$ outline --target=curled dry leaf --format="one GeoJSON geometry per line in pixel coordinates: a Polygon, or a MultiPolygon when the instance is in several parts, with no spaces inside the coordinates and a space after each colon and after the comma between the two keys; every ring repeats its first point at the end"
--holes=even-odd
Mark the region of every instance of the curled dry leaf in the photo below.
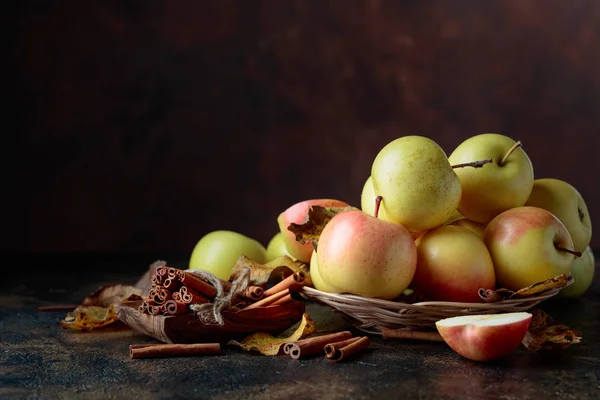
{"type": "Polygon", "coordinates": [[[304,313],[297,329],[290,335],[286,337],[275,337],[268,333],[262,332],[258,332],[251,335],[239,342],[233,340],[228,342],[229,345],[237,346],[247,351],[257,351],[266,356],[272,356],[282,354],[281,346],[285,343],[289,342],[293,342],[306,337],[316,331],[316,326],[314,322],[308,314],[304,313]]]}
{"type": "Polygon", "coordinates": [[[518,298],[524,298],[540,294],[551,289],[560,288],[567,286],[572,278],[564,274],[563,274],[538,282],[521,289],[516,292],[505,288],[501,288],[496,290],[480,290],[480,297],[487,302],[493,302],[505,299],[518,298]]]}
{"type": "Polygon", "coordinates": [[[60,321],[61,326],[65,329],[84,331],[92,330],[104,327],[118,321],[113,304],[111,304],[107,307],[93,306],[79,306],[72,312],[68,313],[64,320],[60,321]]]}
{"type": "Polygon", "coordinates": [[[309,268],[307,264],[300,261],[296,261],[288,256],[280,256],[265,264],[261,264],[252,260],[246,256],[242,255],[237,261],[233,269],[230,277],[230,281],[234,281],[246,267],[250,269],[250,285],[265,287],[276,283],[297,272],[302,272],[307,275],[309,274],[309,268]]]}
{"type": "Polygon", "coordinates": [[[522,342],[527,349],[533,352],[540,350],[564,349],[581,342],[582,338],[581,332],[570,328],[564,324],[556,323],[549,314],[540,309],[534,309],[530,311],[533,315],[530,327],[522,342]]]}
{"type": "Polygon", "coordinates": [[[355,210],[358,208],[352,206],[342,207],[325,207],[314,205],[309,208],[307,214],[305,221],[301,224],[292,223],[288,226],[288,230],[295,234],[296,240],[297,241],[303,244],[311,242],[316,249],[320,235],[327,223],[337,214],[349,210],[355,210]]]}

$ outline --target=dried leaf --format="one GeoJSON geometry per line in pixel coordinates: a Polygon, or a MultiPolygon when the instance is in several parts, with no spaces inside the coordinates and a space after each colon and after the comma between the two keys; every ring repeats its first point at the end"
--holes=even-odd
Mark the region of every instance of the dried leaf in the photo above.
{"type": "Polygon", "coordinates": [[[522,298],[536,295],[551,289],[565,287],[572,278],[562,273],[561,275],[538,282],[532,284],[515,292],[511,290],[504,288],[497,289],[495,292],[489,293],[501,296],[502,299],[513,298],[522,298]]]}
{"type": "Polygon", "coordinates": [[[574,344],[580,343],[582,338],[581,332],[571,329],[567,325],[556,323],[547,313],[540,309],[532,309],[533,318],[529,330],[522,342],[527,349],[533,352],[541,350],[565,349],[574,344]]]}
{"type": "Polygon", "coordinates": [[[64,320],[60,321],[61,325],[64,329],[68,329],[84,331],[96,329],[103,327],[118,321],[113,304],[111,304],[107,307],[91,306],[79,306],[72,312],[68,313],[64,320]]]}
{"type": "Polygon", "coordinates": [[[112,304],[123,301],[127,299],[132,300],[140,299],[141,301],[142,290],[133,286],[121,284],[112,284],[104,286],[88,296],[80,303],[85,306],[91,306],[106,307],[112,304]]]}
{"type": "Polygon", "coordinates": [[[351,210],[357,210],[357,208],[352,206],[342,207],[325,207],[314,205],[309,208],[305,221],[301,224],[292,223],[288,226],[288,230],[295,234],[296,240],[297,241],[303,244],[311,242],[316,249],[320,235],[327,223],[336,215],[344,211],[351,210]]]}
{"type": "Polygon", "coordinates": [[[280,354],[281,350],[281,346],[285,343],[302,339],[316,331],[316,326],[314,322],[308,314],[304,313],[301,321],[298,327],[290,336],[283,338],[279,337],[275,337],[268,333],[260,332],[255,333],[247,337],[240,342],[234,341],[227,342],[228,344],[238,346],[247,351],[257,351],[266,356],[272,356],[280,354]]]}
{"type": "Polygon", "coordinates": [[[288,256],[281,256],[265,264],[261,264],[250,259],[243,255],[237,260],[230,277],[230,281],[235,280],[244,268],[250,268],[250,284],[252,285],[265,287],[280,281],[288,276],[300,271],[309,274],[309,268],[307,264],[300,261],[296,261],[288,256]]]}

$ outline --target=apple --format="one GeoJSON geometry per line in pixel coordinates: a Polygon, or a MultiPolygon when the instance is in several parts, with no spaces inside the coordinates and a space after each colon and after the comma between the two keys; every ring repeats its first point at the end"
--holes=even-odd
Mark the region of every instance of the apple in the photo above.
{"type": "Polygon", "coordinates": [[[380,218],[401,224],[411,231],[420,232],[442,225],[451,217],[457,208],[461,197],[461,185],[457,175],[452,168],[444,151],[437,143],[430,139],[422,136],[404,136],[389,143],[380,150],[373,162],[371,172],[374,195],[383,197],[380,218]]]}
{"type": "Polygon", "coordinates": [[[453,165],[491,158],[492,162],[484,165],[480,168],[455,168],[462,187],[462,196],[457,210],[465,217],[476,222],[485,224],[502,212],[512,208],[523,206],[529,197],[533,186],[534,174],[532,163],[520,144],[509,137],[499,134],[487,133],[470,137],[461,143],[449,156],[449,161],[453,165]]]}
{"type": "Polygon", "coordinates": [[[574,278],[574,282],[560,291],[558,297],[575,298],[580,296],[588,290],[593,280],[595,272],[595,259],[591,247],[588,246],[583,252],[581,257],[575,259],[571,266],[571,274],[574,278]]]}
{"type": "Polygon", "coordinates": [[[309,262],[313,251],[313,247],[311,243],[307,243],[303,244],[296,241],[295,235],[287,229],[291,223],[302,224],[305,220],[310,207],[316,205],[324,207],[345,207],[350,206],[345,202],[334,199],[312,199],[297,203],[289,207],[278,216],[277,220],[287,251],[291,257],[304,262],[309,262]]]}
{"type": "Polygon", "coordinates": [[[393,299],[399,296],[409,285],[414,276],[417,258],[415,243],[409,231],[400,224],[376,218],[358,210],[348,210],[335,215],[324,228],[319,238],[317,250],[318,271],[323,282],[336,293],[351,293],[363,296],[385,299],[393,299]]]}
{"type": "Polygon", "coordinates": [[[448,224],[450,225],[463,227],[474,233],[479,237],[483,239],[485,228],[486,227],[484,224],[473,221],[463,217],[462,218],[458,218],[448,224]]]}
{"type": "Polygon", "coordinates": [[[312,253],[309,269],[310,267],[310,275],[314,288],[321,291],[329,293],[336,293],[336,290],[325,283],[322,278],[319,271],[318,260],[318,252],[313,251],[313,255],[312,253]]]}
{"type": "Polygon", "coordinates": [[[291,257],[289,253],[285,244],[284,239],[283,232],[279,231],[272,237],[267,246],[266,251],[266,256],[267,262],[271,261],[279,257],[283,256],[287,256],[291,257]]]}
{"type": "Polygon", "coordinates": [[[456,352],[466,358],[475,361],[490,361],[508,356],[517,349],[528,331],[532,318],[532,314],[525,312],[461,316],[446,318],[436,322],[436,328],[446,343],[456,352]]]}
{"type": "Polygon", "coordinates": [[[580,193],[573,186],[566,182],[561,180],[551,178],[535,179],[532,191],[525,205],[539,207],[547,210],[551,212],[560,219],[570,233],[576,251],[583,252],[589,244],[592,236],[592,226],[590,216],[585,202],[580,193]]]}
{"type": "Polygon", "coordinates": [[[558,218],[548,211],[537,207],[523,206],[505,211],[494,218],[486,227],[484,235],[484,241],[490,252],[496,271],[497,285],[512,290],[518,290],[537,282],[563,274],[569,274],[574,257],[573,245],[569,232],[558,218]]]}
{"type": "Polygon", "coordinates": [[[195,269],[204,270],[209,272],[224,280],[229,279],[232,270],[240,256],[244,255],[254,261],[261,263],[266,263],[266,249],[262,244],[255,240],[236,232],[225,230],[217,230],[209,233],[203,236],[196,244],[192,252],[189,263],[189,269],[195,269]]]}
{"type": "Polygon", "coordinates": [[[487,248],[481,238],[466,228],[457,226],[447,225],[432,229],[416,240],[417,254],[417,267],[411,286],[416,291],[432,301],[480,302],[479,288],[495,289],[495,272],[491,257],[487,248]]]}

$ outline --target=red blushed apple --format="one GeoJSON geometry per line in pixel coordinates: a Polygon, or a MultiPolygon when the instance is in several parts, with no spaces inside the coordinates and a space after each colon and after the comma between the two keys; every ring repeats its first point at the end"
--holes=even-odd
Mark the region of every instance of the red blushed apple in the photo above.
{"type": "Polygon", "coordinates": [[[324,207],[345,207],[350,206],[345,202],[334,199],[312,199],[300,202],[293,205],[281,213],[277,219],[280,230],[283,235],[283,239],[286,248],[291,257],[307,263],[310,261],[313,250],[312,244],[308,243],[304,244],[297,242],[294,233],[288,230],[289,225],[293,223],[300,224],[304,222],[307,216],[308,211],[310,207],[316,205],[324,207]]]}
{"type": "Polygon", "coordinates": [[[454,351],[466,358],[476,361],[489,361],[505,357],[515,351],[525,336],[531,323],[532,315],[526,312],[460,316],[443,319],[436,322],[437,329],[444,340],[454,351]]]}

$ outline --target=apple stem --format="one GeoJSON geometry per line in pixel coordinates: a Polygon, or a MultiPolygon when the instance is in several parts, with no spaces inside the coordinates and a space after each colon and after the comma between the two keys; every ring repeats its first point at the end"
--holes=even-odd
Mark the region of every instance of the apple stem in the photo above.
{"type": "Polygon", "coordinates": [[[504,165],[506,162],[508,158],[518,147],[522,147],[522,145],[521,141],[517,141],[507,152],[497,165],[501,166],[504,165]]]}
{"type": "Polygon", "coordinates": [[[451,166],[453,169],[458,168],[468,167],[479,168],[483,167],[484,165],[492,162],[493,161],[490,157],[489,159],[475,161],[457,164],[451,166]]]}
{"type": "Polygon", "coordinates": [[[381,203],[383,199],[383,197],[381,196],[376,196],[375,201],[374,217],[377,218],[378,218],[379,211],[381,203]]]}
{"type": "Polygon", "coordinates": [[[563,248],[561,247],[556,247],[557,250],[566,252],[572,254],[577,257],[581,257],[582,255],[582,253],[577,251],[572,250],[563,248]]]}

